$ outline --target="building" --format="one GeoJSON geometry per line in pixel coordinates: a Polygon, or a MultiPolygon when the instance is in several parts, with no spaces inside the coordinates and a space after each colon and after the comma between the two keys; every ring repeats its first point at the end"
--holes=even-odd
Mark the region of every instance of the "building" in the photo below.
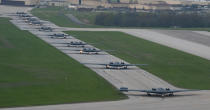
{"type": "Polygon", "coordinates": [[[48,6],[68,6],[69,4],[70,3],[66,1],[68,0],[47,0],[49,1],[45,1],[48,6]]]}
{"type": "Polygon", "coordinates": [[[9,5],[13,5],[24,6],[33,6],[38,4],[39,2],[39,0],[1,0],[1,4],[9,5]]]}
{"type": "Polygon", "coordinates": [[[137,9],[154,10],[158,9],[161,10],[171,10],[171,5],[191,5],[195,4],[200,5],[208,5],[210,4],[210,0],[66,0],[72,5],[74,5],[78,7],[82,7],[95,8],[99,7],[108,8],[126,8],[137,9]]]}

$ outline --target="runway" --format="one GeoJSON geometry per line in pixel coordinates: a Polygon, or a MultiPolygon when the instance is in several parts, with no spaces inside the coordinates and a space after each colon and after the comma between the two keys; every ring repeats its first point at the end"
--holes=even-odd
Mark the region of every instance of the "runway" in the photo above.
{"type": "MultiPolygon", "coordinates": [[[[141,109],[146,110],[154,110],[152,109],[161,110],[165,109],[170,110],[178,110],[176,109],[185,110],[195,110],[197,109],[202,110],[206,110],[210,108],[210,95],[209,91],[196,91],[198,92],[178,93],[176,96],[163,98],[157,97],[148,97],[142,93],[130,92],[128,95],[130,99],[118,101],[102,102],[83,103],[73,104],[50,105],[44,106],[25,107],[9,108],[4,108],[0,109],[1,110],[137,110],[141,109]]],[[[55,28],[55,32],[59,32],[67,30],[95,31],[119,31],[123,32],[155,42],[166,45],[170,47],[174,48],[194,54],[209,59],[207,55],[210,54],[209,50],[202,50],[205,49],[210,49],[207,45],[185,39],[180,38],[167,35],[162,32],[154,30],[140,29],[106,29],[102,28],[98,29],[94,28],[93,29],[89,28],[61,28],[49,22],[45,21],[44,20],[44,24],[55,28]]],[[[108,81],[113,85],[118,88],[125,86],[132,89],[149,89],[157,87],[177,88],[159,78],[137,67],[133,67],[128,70],[112,70],[106,69],[102,66],[85,65],[104,78],[108,81]]],[[[55,42],[61,42],[80,41],[77,39],[51,39],[48,35],[54,32],[44,32],[38,31],[36,26],[32,26],[25,23],[16,16],[9,16],[3,12],[1,14],[12,18],[11,22],[21,29],[23,30],[27,30],[38,37],[61,51],[69,56],[82,63],[107,63],[111,61],[124,61],[103,51],[103,55],[91,55],[71,54],[75,52],[73,47],[68,48],[66,47],[61,47],[65,44],[55,44],[55,42]]],[[[26,11],[30,9],[22,9],[26,11]]],[[[188,33],[193,31],[185,31],[188,33]]],[[[16,10],[10,9],[12,10],[16,12],[16,10]]],[[[12,13],[12,11],[9,12],[12,13]]]]}
{"type": "MultiPolygon", "coordinates": [[[[149,89],[155,87],[161,87],[176,88],[171,85],[157,77],[139,68],[135,67],[133,67],[127,70],[113,70],[107,69],[103,66],[89,65],[85,65],[103,77],[107,80],[117,88],[124,87],[134,88],[149,89]]],[[[81,40],[75,38],[71,39],[53,39],[48,36],[56,32],[57,32],[61,33],[63,28],[61,28],[49,22],[44,21],[42,22],[45,22],[44,25],[50,26],[55,29],[54,32],[46,32],[38,31],[38,29],[35,29],[39,26],[33,26],[26,23],[22,20],[16,16],[13,16],[11,22],[21,29],[23,30],[27,30],[41,39],[58,49],[62,52],[73,58],[81,63],[108,63],[112,61],[123,61],[123,60],[104,52],[100,53],[103,55],[93,55],[79,54],[79,52],[73,50],[77,49],[77,50],[82,48],[69,47],[65,47],[65,44],[55,44],[58,43],[62,43],[74,41],[79,41],[81,40]]],[[[89,47],[93,47],[90,44],[89,47]]]]}
{"type": "Polygon", "coordinates": [[[165,99],[154,97],[149,97],[149,98],[145,96],[139,96],[138,98],[126,100],[118,101],[106,102],[86,103],[71,104],[51,105],[46,106],[26,107],[14,108],[4,109],[1,110],[153,110],[159,110],[208,110],[210,106],[209,105],[210,97],[209,92],[205,91],[201,91],[203,92],[195,93],[194,93],[190,95],[184,94],[179,96],[168,98],[163,98],[165,99]]]}

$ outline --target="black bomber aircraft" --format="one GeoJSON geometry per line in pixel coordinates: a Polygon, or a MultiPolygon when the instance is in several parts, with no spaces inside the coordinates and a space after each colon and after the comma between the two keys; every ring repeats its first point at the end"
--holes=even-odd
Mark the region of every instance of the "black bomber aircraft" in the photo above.
{"type": "Polygon", "coordinates": [[[103,51],[95,48],[84,48],[82,49],[81,49],[79,53],[82,54],[86,54],[84,53],[89,54],[99,54],[99,52],[103,51]]]}
{"type": "Polygon", "coordinates": [[[26,14],[28,13],[22,12],[16,12],[17,15],[26,14]]]}
{"type": "Polygon", "coordinates": [[[33,21],[28,24],[33,25],[39,26],[43,25],[43,23],[39,21],[33,21]]]}
{"type": "Polygon", "coordinates": [[[51,38],[66,39],[69,35],[68,34],[60,33],[55,33],[51,35],[48,35],[52,37],[51,38]]]}
{"type": "Polygon", "coordinates": [[[19,14],[18,16],[22,18],[28,18],[32,16],[28,14],[27,14],[19,14]]]}
{"type": "Polygon", "coordinates": [[[107,64],[93,63],[89,63],[87,64],[97,65],[101,65],[105,66],[106,69],[126,69],[130,66],[144,66],[148,64],[128,64],[124,62],[110,62],[107,64]]]}
{"type": "Polygon", "coordinates": [[[150,90],[143,90],[133,89],[129,89],[125,87],[121,87],[120,90],[120,91],[125,92],[134,91],[138,92],[142,92],[147,93],[148,96],[152,96],[152,94],[159,96],[163,96],[161,97],[168,96],[174,96],[174,93],[181,92],[198,91],[199,90],[186,90],[188,89],[182,90],[173,90],[169,88],[153,88],[150,90]]]}
{"type": "Polygon", "coordinates": [[[66,44],[67,47],[83,47],[84,49],[85,45],[89,45],[87,43],[79,41],[70,41],[72,42],[60,43],[56,43],[59,44],[66,44]]]}
{"type": "Polygon", "coordinates": [[[28,19],[33,17],[29,15],[28,17],[21,17],[21,19],[25,21],[26,23],[28,19]]]}
{"type": "Polygon", "coordinates": [[[53,30],[53,28],[44,26],[43,26],[39,28],[39,31],[52,32],[53,30]]]}
{"type": "Polygon", "coordinates": [[[34,21],[38,21],[38,19],[37,18],[29,17],[25,19],[25,22],[29,23],[29,24],[34,21]]]}
{"type": "Polygon", "coordinates": [[[84,48],[78,51],[80,52],[78,53],[83,54],[99,54],[99,52],[106,51],[114,51],[112,50],[101,50],[94,48],[84,48]]]}
{"type": "Polygon", "coordinates": [[[71,47],[85,47],[86,44],[87,46],[87,43],[79,41],[72,41],[66,44],[68,45],[66,46],[71,47]]]}
{"type": "Polygon", "coordinates": [[[16,16],[23,17],[21,16],[29,15],[27,13],[23,12],[16,12],[16,16]]]}

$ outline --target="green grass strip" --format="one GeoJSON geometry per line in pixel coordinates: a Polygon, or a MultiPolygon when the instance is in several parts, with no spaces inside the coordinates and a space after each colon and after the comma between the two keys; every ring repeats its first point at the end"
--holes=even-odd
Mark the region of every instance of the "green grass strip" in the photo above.
{"type": "Polygon", "coordinates": [[[93,24],[95,20],[95,16],[98,14],[94,12],[82,12],[70,10],[64,8],[54,7],[49,7],[47,8],[36,8],[31,11],[31,13],[35,16],[39,17],[41,19],[50,21],[54,23],[59,26],[66,27],[75,27],[79,28],[92,27],[104,27],[102,26],[93,25],[93,24]],[[85,23],[87,23],[82,25],[80,24],[74,23],[71,19],[66,16],[66,14],[71,14],[78,18],[81,21],[85,23]]]}
{"type": "Polygon", "coordinates": [[[8,19],[4,18],[0,18],[0,107],[25,106],[37,105],[52,104],[74,103],[79,102],[99,101],[116,100],[127,98],[117,90],[110,84],[105,80],[94,72],[66,55],[62,53],[53,47],[44,42],[30,33],[26,31],[22,31],[10,23],[8,19]]]}

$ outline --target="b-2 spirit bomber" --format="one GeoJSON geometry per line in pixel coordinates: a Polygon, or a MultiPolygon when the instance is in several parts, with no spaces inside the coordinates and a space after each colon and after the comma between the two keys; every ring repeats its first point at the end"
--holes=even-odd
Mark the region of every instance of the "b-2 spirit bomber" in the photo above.
{"type": "Polygon", "coordinates": [[[96,65],[101,65],[105,66],[106,69],[126,69],[130,66],[144,66],[148,64],[128,64],[124,62],[110,62],[108,63],[103,63],[105,64],[101,63],[89,63],[87,64],[96,65]]]}
{"type": "Polygon", "coordinates": [[[152,94],[159,96],[163,96],[161,97],[168,96],[174,96],[174,93],[181,92],[198,91],[199,90],[174,90],[167,88],[153,88],[150,90],[143,90],[133,89],[129,89],[125,87],[121,87],[120,90],[120,91],[125,92],[134,91],[139,92],[143,92],[147,93],[148,96],[152,96],[152,94]]]}
{"type": "Polygon", "coordinates": [[[27,13],[23,12],[16,12],[16,15],[20,17],[27,15],[29,15],[27,13]]]}
{"type": "Polygon", "coordinates": [[[87,43],[79,41],[70,41],[72,42],[60,43],[57,44],[66,44],[67,47],[83,47],[84,49],[85,45],[89,45],[87,43]]]}
{"type": "Polygon", "coordinates": [[[28,13],[22,12],[16,12],[17,15],[26,14],[28,13]]]}
{"type": "Polygon", "coordinates": [[[22,18],[26,18],[33,17],[31,15],[27,14],[19,14],[18,16],[22,18]]]}
{"type": "Polygon", "coordinates": [[[103,51],[95,48],[84,48],[80,50],[80,54],[86,54],[84,53],[89,54],[99,54],[99,52],[103,51]]]}
{"type": "Polygon", "coordinates": [[[85,47],[86,44],[87,46],[87,43],[79,41],[72,41],[66,45],[69,47],[85,47]]]}
{"type": "Polygon", "coordinates": [[[28,24],[32,25],[41,26],[44,24],[42,22],[38,21],[33,21],[28,24]]]}
{"type": "Polygon", "coordinates": [[[69,35],[68,34],[60,33],[55,33],[51,35],[48,35],[52,37],[51,38],[66,39],[69,35]]]}
{"type": "Polygon", "coordinates": [[[80,54],[99,54],[99,52],[106,51],[114,51],[112,50],[100,50],[95,48],[91,48],[87,47],[89,48],[84,48],[79,51],[80,54]]]}
{"type": "Polygon", "coordinates": [[[53,30],[53,28],[44,26],[43,26],[39,28],[39,31],[52,32],[53,30]]]}
{"type": "Polygon", "coordinates": [[[31,22],[35,21],[39,21],[37,18],[29,17],[23,20],[25,21],[25,22],[30,24],[31,25],[33,24],[31,22]]]}

